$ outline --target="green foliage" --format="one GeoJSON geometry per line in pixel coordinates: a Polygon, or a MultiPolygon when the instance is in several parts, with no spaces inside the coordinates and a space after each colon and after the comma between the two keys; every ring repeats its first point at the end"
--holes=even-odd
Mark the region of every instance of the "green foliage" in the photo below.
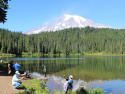
{"type": "Polygon", "coordinates": [[[76,91],[76,94],[105,94],[107,92],[105,91],[104,91],[98,87],[97,88],[89,89],[81,88],[76,91]]]}
{"type": "Polygon", "coordinates": [[[77,90],[76,89],[76,94],[88,94],[88,93],[87,89],[81,88],[77,90]]]}
{"type": "Polygon", "coordinates": [[[0,56],[5,57],[15,57],[17,55],[15,54],[10,54],[4,53],[0,53],[0,56]]]}
{"type": "Polygon", "coordinates": [[[98,87],[97,88],[89,89],[88,92],[90,94],[105,94],[107,92],[105,91],[104,91],[98,87]]]}
{"type": "Polygon", "coordinates": [[[3,63],[0,63],[0,69],[7,70],[8,67],[7,64],[3,63]]]}
{"type": "Polygon", "coordinates": [[[39,80],[36,79],[29,81],[29,83],[30,84],[24,83],[18,88],[22,88],[22,86],[24,90],[25,88],[25,91],[21,93],[17,93],[20,94],[44,94],[42,93],[48,94],[49,92],[48,88],[46,88],[46,84],[42,81],[37,81],[39,80]]]}
{"type": "Polygon", "coordinates": [[[84,28],[73,28],[65,29],[60,31],[52,32],[42,32],[38,34],[34,34],[28,35],[22,34],[22,32],[10,32],[9,30],[1,29],[0,30],[0,51],[6,53],[10,53],[17,54],[21,55],[23,53],[27,53],[31,55],[35,54],[33,53],[38,53],[39,55],[50,54],[58,54],[60,57],[60,54],[68,56],[71,54],[90,54],[97,53],[108,54],[125,55],[125,29],[119,29],[99,28],[86,27],[84,28]]]}
{"type": "Polygon", "coordinates": [[[3,23],[7,20],[6,17],[6,15],[7,11],[5,11],[9,8],[8,5],[8,1],[11,1],[9,0],[0,0],[0,24],[2,22],[3,23]]]}

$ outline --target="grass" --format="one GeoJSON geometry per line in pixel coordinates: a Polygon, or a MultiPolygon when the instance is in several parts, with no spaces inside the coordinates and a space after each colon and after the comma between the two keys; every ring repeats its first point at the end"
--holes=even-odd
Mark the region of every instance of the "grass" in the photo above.
{"type": "MultiPolygon", "coordinates": [[[[125,56],[125,54],[120,55],[122,54],[118,53],[119,54],[114,53],[110,54],[112,53],[106,53],[103,51],[101,52],[97,52],[93,53],[87,52],[82,54],[82,55],[95,55],[107,56],[125,56]]],[[[23,52],[21,56],[24,57],[28,57],[30,56],[33,57],[31,56],[36,57],[43,56],[43,53],[33,53],[23,52]]],[[[16,57],[16,54],[2,53],[0,51],[0,56],[5,57],[16,57]]],[[[48,56],[51,57],[56,56],[57,57],[60,55],[58,54],[53,54],[49,53],[51,54],[44,54],[44,56],[48,56]]],[[[74,53],[76,54],[70,53],[69,56],[76,55],[81,55],[81,54],[82,53],[74,53]]],[[[61,53],[60,56],[65,56],[65,55],[61,53]]],[[[125,52],[124,51],[124,53],[125,53],[125,52]]]]}
{"type": "Polygon", "coordinates": [[[0,53],[0,56],[5,57],[15,57],[17,55],[15,54],[4,53],[0,53]]]}
{"type": "Polygon", "coordinates": [[[50,92],[48,88],[47,88],[45,83],[41,80],[42,81],[38,81],[36,78],[32,77],[34,79],[30,80],[25,80],[21,81],[24,83],[20,84],[22,85],[18,87],[21,88],[22,88],[26,91],[21,92],[23,93],[19,92],[18,94],[48,94],[50,92]]]}
{"type": "MultiPolygon", "coordinates": [[[[69,56],[76,55],[95,55],[106,56],[125,56],[125,54],[120,55],[122,54],[118,53],[120,54],[113,53],[112,54],[110,53],[106,53],[103,51],[104,52],[99,52],[91,53],[87,52],[89,53],[82,53],[84,54],[79,53],[71,54],[73,53],[69,54],[69,56]]],[[[22,55],[23,57],[31,55],[29,56],[43,56],[43,54],[41,53],[33,53],[31,54],[27,53],[23,53],[22,55]]],[[[54,56],[58,57],[59,55],[60,54],[44,54],[44,56],[54,57],[52,56],[54,56]]],[[[61,53],[60,56],[63,57],[61,56],[65,56],[65,55],[61,53]]]]}
{"type": "Polygon", "coordinates": [[[109,52],[107,53],[103,51],[101,52],[89,53],[84,53],[84,55],[95,55],[108,56],[125,56],[125,52],[122,53],[124,54],[116,53],[111,53],[109,52]]]}
{"type": "MultiPolygon", "coordinates": [[[[21,54],[23,55],[21,56],[25,57],[30,55],[31,56],[43,56],[43,53],[30,53],[26,52],[21,54]]],[[[44,54],[44,56],[60,56],[58,55],[60,54],[44,54]]],[[[62,56],[62,54],[60,55],[61,56],[62,56]]]]}

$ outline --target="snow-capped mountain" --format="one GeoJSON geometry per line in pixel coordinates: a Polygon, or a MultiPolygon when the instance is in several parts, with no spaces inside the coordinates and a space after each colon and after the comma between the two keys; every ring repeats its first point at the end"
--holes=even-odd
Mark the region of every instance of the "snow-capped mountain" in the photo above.
{"type": "Polygon", "coordinates": [[[111,27],[103,25],[104,24],[95,23],[91,20],[90,19],[86,19],[76,15],[63,15],[54,21],[43,26],[37,28],[33,30],[27,31],[23,34],[32,34],[39,33],[45,31],[49,31],[47,32],[52,31],[56,31],[61,30],[66,28],[81,27],[79,28],[88,26],[92,27],[99,28],[111,28],[111,27]]]}

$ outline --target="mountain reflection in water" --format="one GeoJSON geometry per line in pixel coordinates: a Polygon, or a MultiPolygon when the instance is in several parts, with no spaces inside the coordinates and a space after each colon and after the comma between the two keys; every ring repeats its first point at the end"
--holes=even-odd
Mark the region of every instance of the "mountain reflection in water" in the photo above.
{"type": "MultiPolygon", "coordinates": [[[[49,76],[48,74],[47,78],[48,76],[48,81],[46,83],[47,87],[51,90],[58,90],[62,91],[63,90],[63,86],[65,82],[65,81],[64,77],[56,76],[55,75],[49,76]]],[[[81,84],[82,86],[84,82],[85,87],[90,88],[95,84],[101,84],[108,81],[96,80],[94,81],[86,82],[83,80],[79,80],[81,79],[77,80],[73,80],[73,89],[74,91],[78,89],[79,87],[80,89],[81,84]]],[[[43,77],[45,76],[38,73],[34,72],[31,74],[35,77],[40,78],[45,78],[43,77]]]]}

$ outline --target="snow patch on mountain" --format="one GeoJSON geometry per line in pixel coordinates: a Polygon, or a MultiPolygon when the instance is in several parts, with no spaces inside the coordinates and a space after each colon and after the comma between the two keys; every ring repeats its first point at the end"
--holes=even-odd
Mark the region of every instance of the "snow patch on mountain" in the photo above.
{"type": "Polygon", "coordinates": [[[78,23],[80,23],[80,21],[84,21],[82,22],[86,21],[86,19],[76,15],[64,15],[65,17],[64,21],[66,21],[70,19],[70,18],[74,18],[74,22],[75,21],[78,23]]]}
{"type": "Polygon", "coordinates": [[[66,26],[65,22],[64,24],[63,22],[62,26],[66,26]]]}

